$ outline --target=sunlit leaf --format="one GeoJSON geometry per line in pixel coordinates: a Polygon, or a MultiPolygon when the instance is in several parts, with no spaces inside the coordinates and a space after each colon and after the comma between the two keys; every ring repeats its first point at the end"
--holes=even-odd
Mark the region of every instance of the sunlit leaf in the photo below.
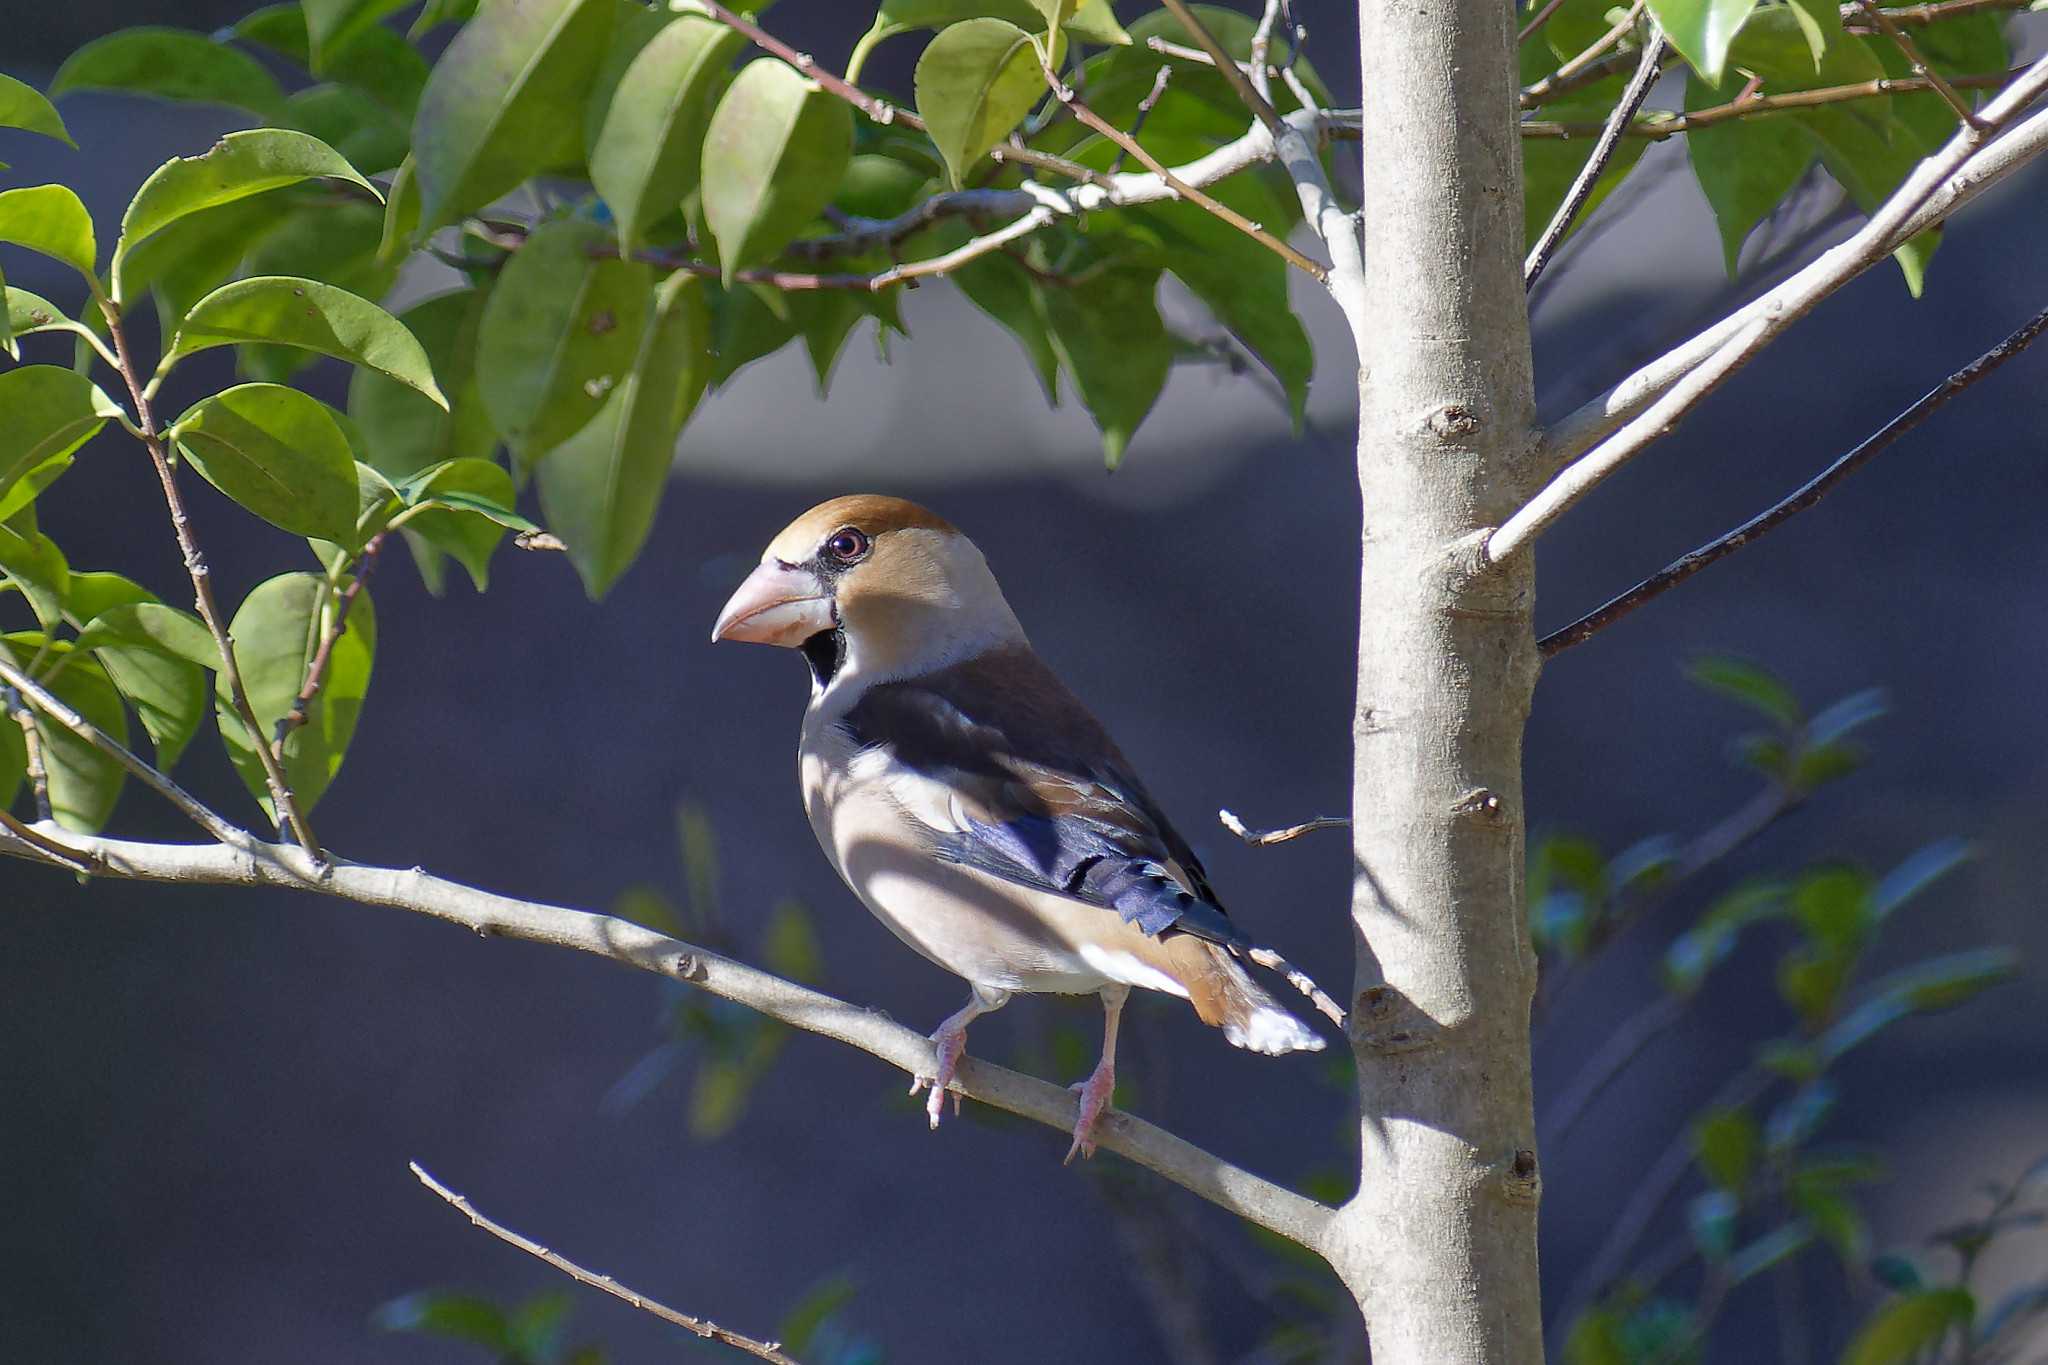
{"type": "Polygon", "coordinates": [[[417,341],[397,319],[376,304],[333,286],[302,278],[267,276],[235,281],[216,290],[193,306],[174,336],[159,368],[160,373],[184,356],[209,347],[244,342],[265,342],[304,348],[373,369],[410,386],[444,407],[447,401],[434,382],[431,366],[417,341]]]}
{"type": "MultiPolygon", "coordinates": [[[[39,711],[35,717],[47,778],[52,815],[65,828],[95,834],[104,827],[120,795],[126,773],[116,760],[39,711]]],[[[125,746],[129,738],[127,719],[119,694],[98,662],[76,653],[68,642],[56,641],[47,644],[46,665],[63,665],[44,681],[48,689],[103,733],[125,746]]],[[[43,635],[15,634],[0,637],[0,650],[6,650],[16,667],[26,667],[36,654],[45,652],[43,635]]],[[[0,718],[0,723],[13,725],[11,718],[0,718]]]]}
{"type": "Polygon", "coordinates": [[[516,498],[511,476],[502,466],[487,460],[465,458],[450,460],[407,482],[402,491],[408,504],[422,509],[408,517],[405,526],[463,565],[479,592],[488,586],[489,559],[511,521],[522,528],[530,524],[511,510],[516,498]]]}
{"type": "Polygon", "coordinates": [[[103,90],[187,102],[222,105],[269,117],[282,106],[283,94],[275,79],[253,57],[195,32],[166,27],[148,26],[123,29],[82,46],[64,62],[48,86],[52,99],[75,90],[103,90]]]}
{"type": "Polygon", "coordinates": [[[1761,0],[1650,0],[1649,10],[1682,56],[1711,82],[1718,83],[1734,38],[1761,0]]]}
{"type": "Polygon", "coordinates": [[[90,280],[94,278],[96,247],[91,217],[74,191],[65,186],[52,184],[19,188],[0,192],[0,242],[14,243],[66,263],[90,280]]]}
{"type": "Polygon", "coordinates": [[[74,142],[55,108],[45,96],[33,87],[0,72],[0,126],[25,129],[76,147],[74,142]]]}
{"type": "Polygon", "coordinates": [[[776,58],[763,57],[746,65],[721,97],[707,127],[701,162],[701,193],[705,220],[716,242],[725,279],[729,284],[734,271],[771,259],[830,202],[852,153],[852,108],[776,58]]]}
{"type": "Polygon", "coordinates": [[[202,399],[171,426],[169,436],[208,482],[245,508],[282,529],[298,534],[341,541],[349,539],[357,513],[357,484],[350,444],[324,405],[297,389],[273,384],[248,384],[202,399]]]}
{"type": "Polygon", "coordinates": [[[121,239],[114,250],[117,273],[123,256],[139,241],[187,215],[307,179],[330,177],[354,183],[374,195],[376,191],[340,154],[316,137],[290,129],[268,128],[228,133],[203,155],[167,161],[143,183],[123,214],[121,239]]]}
{"type": "Polygon", "coordinates": [[[1919,1357],[1923,1351],[1941,1341],[1957,1324],[1968,1324],[1976,1313],[1974,1297],[1967,1291],[1956,1287],[1912,1291],[1883,1305],[1860,1328],[1841,1357],[1841,1365],[1902,1365],[1919,1357]]]}
{"type": "MultiPolygon", "coordinates": [[[[70,370],[50,365],[27,365],[0,372],[0,453],[0,498],[35,469],[70,455],[100,430],[106,421],[120,416],[120,407],[89,379],[70,370]]],[[[10,313],[15,291],[9,290],[10,313]]]]}
{"type": "Polygon", "coordinates": [[[647,226],[677,209],[684,195],[697,186],[706,129],[732,59],[746,44],[742,34],[708,18],[687,14],[676,16],[639,50],[611,90],[600,118],[593,119],[594,134],[589,159],[592,182],[611,210],[623,245],[629,250],[642,243],[647,226]]]}
{"type": "Polygon", "coordinates": [[[434,403],[417,390],[368,368],[356,369],[349,384],[348,411],[365,437],[365,460],[392,480],[401,480],[444,460],[489,457],[498,440],[477,388],[476,374],[477,335],[485,297],[480,290],[457,290],[416,303],[399,317],[428,356],[437,382],[449,401],[446,407],[434,403]]]}
{"type": "MultiPolygon", "coordinates": [[[[1001,19],[982,18],[963,21],[944,29],[924,50],[915,70],[916,107],[946,163],[953,185],[960,186],[967,172],[992,147],[1007,137],[1048,92],[1037,43],[1030,33],[1001,19]]],[[[1057,46],[1051,60],[1059,61],[1057,46]]]]}
{"type": "Polygon", "coordinates": [[[1156,305],[1158,269],[1119,266],[1107,269],[1082,289],[1059,289],[1042,292],[1052,339],[1084,405],[1101,429],[1106,463],[1111,470],[1119,466],[1133,433],[1156,401],[1172,364],[1172,348],[1156,305]]]}
{"type": "Polygon", "coordinates": [[[156,766],[166,772],[173,768],[203,718],[207,705],[206,671],[220,664],[211,635],[196,617],[166,605],[147,602],[114,607],[94,617],[80,634],[75,648],[95,652],[117,689],[135,709],[154,745],[156,766]]]}
{"type": "Polygon", "coordinates": [[[1796,697],[1784,683],[1758,665],[1728,656],[1705,656],[1693,662],[1687,671],[1691,681],[1752,708],[1788,731],[1796,729],[1803,720],[1803,712],[1796,697]]]}

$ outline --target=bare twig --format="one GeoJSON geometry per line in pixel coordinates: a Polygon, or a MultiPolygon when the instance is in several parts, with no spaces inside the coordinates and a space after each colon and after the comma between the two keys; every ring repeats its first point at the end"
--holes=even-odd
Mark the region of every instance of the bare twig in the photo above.
{"type": "Polygon", "coordinates": [[[1836,290],[2048,150],[2048,112],[2027,113],[2028,106],[2048,88],[2048,58],[2031,65],[1979,111],[1983,127],[1964,126],[1940,151],[1924,159],[1860,230],[1758,298],[1650,362],[1555,425],[1544,438],[1541,455],[1559,466],[1593,447],[1702,366],[1715,361],[1753,323],[1766,324],[1766,341],[1805,315],[1836,290]]]}
{"type": "Polygon", "coordinates": [[[1835,487],[1948,402],[2018,355],[2048,330],[2048,309],[2044,309],[1998,344],[1950,376],[1795,491],[1770,508],[1684,556],[1570,624],[1540,639],[1538,649],[1548,658],[1586,640],[1703,569],[1755,541],[1826,497],[1835,487]]]}
{"type": "MultiPolygon", "coordinates": [[[[90,875],[99,869],[91,859],[66,848],[31,826],[19,820],[3,807],[0,807],[0,828],[20,842],[29,846],[33,854],[39,853],[48,860],[81,875],[90,875]]],[[[42,818],[43,822],[48,823],[50,818],[46,813],[42,818]]]]}
{"type": "Polygon", "coordinates": [[[1873,0],[1861,0],[1861,10],[1869,19],[1900,51],[1916,75],[1927,80],[1963,123],[1975,127],[1981,126],[1977,115],[1970,105],[1943,76],[1926,62],[1914,40],[1873,0]]]}
{"type": "MultiPolygon", "coordinates": [[[[1167,88],[1173,69],[1170,65],[1162,64],[1156,74],[1150,92],[1139,101],[1129,134],[1134,143],[1141,135],[1143,126],[1167,88]]],[[[1122,170],[1129,149],[1120,146],[1116,157],[1109,166],[1110,173],[1115,174],[1122,170]]]]}
{"type": "MultiPolygon", "coordinates": [[[[1937,23],[1947,19],[1988,11],[2013,11],[2027,8],[2033,0],[1944,0],[1938,3],[1917,4],[1882,10],[1886,19],[1895,24],[1921,26],[1937,23]]],[[[1857,0],[1841,5],[1841,14],[1845,24],[1850,30],[1868,32],[1873,25],[1858,29],[1857,24],[1865,18],[1861,4],[1857,0]]]]}
{"type": "MultiPolygon", "coordinates": [[[[1634,53],[1621,51],[1604,56],[1581,67],[1573,67],[1585,54],[1580,54],[1555,71],[1523,88],[1519,97],[1519,107],[1524,110],[1534,109],[1584,87],[1631,69],[1634,63],[1634,53]]],[[[1673,58],[1667,52],[1667,62],[1673,58]]]]}
{"type": "Polygon", "coordinates": [[[0,652],[0,679],[17,691],[22,699],[80,738],[111,757],[177,807],[216,840],[235,849],[249,852],[260,845],[249,833],[231,824],[145,761],[106,734],[11,663],[4,654],[0,652]]]}
{"type": "MultiPolygon", "coordinates": [[[[1801,109],[1935,89],[1927,77],[1888,77],[1841,85],[1773,95],[1746,93],[1725,103],[1676,115],[1660,113],[1634,119],[1624,130],[1624,135],[1660,141],[1729,121],[1751,118],[1786,110],[1801,109]]],[[[1563,122],[1548,120],[1523,120],[1517,128],[1523,138],[1574,139],[1599,135],[1608,125],[1585,122],[1563,122]]],[[[1954,77],[1949,83],[1955,88],[1996,89],[2025,72],[2023,67],[2004,72],[1954,77]]]]}
{"type": "Polygon", "coordinates": [[[451,1190],[415,1161],[407,1164],[414,1175],[428,1189],[459,1211],[475,1226],[506,1243],[542,1261],[580,1283],[605,1292],[661,1320],[709,1341],[715,1341],[777,1365],[799,1365],[780,1349],[780,1343],[759,1340],[678,1311],[618,1283],[610,1276],[593,1273],[567,1258],[480,1213],[466,1197],[451,1190]]]}
{"type": "Polygon", "coordinates": [[[1309,833],[1327,829],[1347,828],[1351,821],[1346,817],[1316,817],[1296,825],[1260,831],[1251,830],[1230,810],[1222,809],[1218,811],[1218,820],[1225,828],[1252,847],[1265,847],[1290,841],[1309,833]]]}
{"type": "Polygon", "coordinates": [[[1227,52],[1183,0],[1163,0],[1164,4],[1188,35],[1207,55],[1233,91],[1270,134],[1278,136],[1282,129],[1281,117],[1273,105],[1256,90],[1246,72],[1227,52]]]}
{"type": "Polygon", "coordinates": [[[283,747],[290,734],[307,722],[309,709],[324,684],[334,647],[347,628],[347,619],[357,597],[362,593],[386,536],[381,531],[365,544],[357,560],[355,572],[347,588],[340,593],[331,620],[324,629],[315,652],[309,663],[304,682],[288,713],[277,722],[272,742],[280,763],[283,759],[283,747]]]}
{"type": "Polygon", "coordinates": [[[0,703],[22,733],[26,772],[38,821],[49,822],[52,818],[47,771],[44,760],[41,735],[35,724],[33,713],[19,693],[11,684],[0,688],[0,703]]]}
{"type": "Polygon", "coordinates": [[[212,637],[221,659],[220,675],[228,690],[231,704],[245,730],[265,775],[279,829],[287,829],[316,865],[323,859],[320,847],[287,782],[281,762],[264,740],[263,731],[249,700],[231,638],[214,599],[208,566],[196,541],[163,438],[158,429],[148,395],[129,351],[120,309],[110,299],[99,300],[123,378],[128,387],[145,445],[159,478],[177,542],[195,592],[195,607],[212,637]]]}
{"type": "Polygon", "coordinates": [[[1652,19],[1648,41],[1644,47],[1635,73],[1606,123],[1590,155],[1525,261],[1525,289],[1533,289],[1551,256],[1591,196],[1601,175],[1605,172],[1619,146],[1623,131],[1633,120],[1659,77],[1666,41],[1661,29],[1652,19]]]}
{"type": "Polygon", "coordinates": [[[1322,283],[1328,279],[1328,270],[1249,219],[1185,181],[1150,154],[1132,137],[1091,110],[1049,65],[1041,64],[1046,81],[1056,97],[1078,120],[1125,151],[1159,177],[1179,197],[1197,205],[1254,240],[1322,283]]]}

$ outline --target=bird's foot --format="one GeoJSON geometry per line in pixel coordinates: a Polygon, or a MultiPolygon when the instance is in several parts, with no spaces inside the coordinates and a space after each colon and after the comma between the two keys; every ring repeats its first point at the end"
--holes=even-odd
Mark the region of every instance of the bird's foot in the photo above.
{"type": "MultiPolygon", "coordinates": [[[[936,1075],[932,1077],[915,1076],[908,1093],[913,1096],[930,1086],[926,1109],[931,1129],[936,1130],[940,1123],[948,1087],[952,1081],[959,1061],[964,1051],[965,1029],[942,1026],[931,1038],[937,1053],[936,1075]]],[[[960,1112],[961,1095],[954,1091],[952,1098],[956,1118],[960,1112]]]]}
{"type": "Polygon", "coordinates": [[[1103,1113],[1109,1109],[1115,1082],[1113,1066],[1105,1059],[1086,1080],[1069,1086],[1081,1096],[1079,1114],[1073,1132],[1073,1143],[1062,1164],[1070,1164],[1076,1156],[1092,1157],[1095,1151],[1094,1131],[1103,1113]]]}

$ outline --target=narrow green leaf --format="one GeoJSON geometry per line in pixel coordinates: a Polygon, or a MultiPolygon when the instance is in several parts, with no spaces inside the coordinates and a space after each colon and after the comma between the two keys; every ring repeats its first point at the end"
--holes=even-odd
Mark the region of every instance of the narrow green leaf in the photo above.
{"type": "Polygon", "coordinates": [[[465,22],[476,14],[480,6],[480,0],[427,0],[407,33],[407,38],[415,40],[434,28],[444,24],[465,22]]]}
{"type": "Polygon", "coordinates": [[[1132,434],[1159,397],[1172,363],[1172,347],[1156,305],[1158,269],[1114,265],[1095,277],[1086,289],[1042,290],[1052,340],[1086,407],[1102,432],[1106,465],[1113,470],[1120,464],[1132,434]]]}
{"type": "Polygon", "coordinates": [[[273,116],[283,105],[283,93],[275,80],[253,57],[195,32],[165,27],[147,26],[121,30],[83,46],[62,64],[48,88],[52,99],[73,90],[98,89],[239,108],[264,117],[273,116]]]}
{"type": "Polygon", "coordinates": [[[93,650],[117,689],[135,709],[155,748],[156,767],[168,771],[173,768],[201,722],[207,707],[206,670],[219,666],[211,635],[195,616],[161,604],[140,603],[112,608],[95,617],[80,634],[75,646],[78,651],[93,650]]]}
{"type": "Polygon", "coordinates": [[[1732,42],[1761,0],[1650,0],[1649,9],[1682,56],[1711,82],[1719,84],[1732,42]]]}
{"type": "Polygon", "coordinates": [[[1694,661],[1687,670],[1688,677],[1697,684],[1751,708],[1788,730],[1797,730],[1803,719],[1803,712],[1796,697],[1784,683],[1758,665],[1729,656],[1704,656],[1694,661]]]}
{"type": "Polygon", "coordinates": [[[423,509],[408,517],[404,527],[463,564],[479,593],[488,587],[489,560],[511,519],[523,526],[530,524],[511,511],[516,495],[510,473],[494,462],[478,459],[452,459],[433,468],[401,490],[408,503],[423,509]]]}
{"type": "Polygon", "coordinates": [[[0,72],[0,126],[20,128],[76,146],[57,111],[47,98],[33,87],[0,72]]]}
{"type": "Polygon", "coordinates": [[[402,1297],[380,1306],[372,1315],[372,1323],[382,1330],[412,1332],[479,1345],[502,1355],[510,1349],[510,1330],[501,1308],[483,1297],[431,1290],[402,1297]]]}
{"type": "Polygon", "coordinates": [[[340,154],[316,137],[290,129],[268,128],[229,133],[199,157],[172,159],[145,180],[123,215],[121,238],[115,249],[115,268],[118,273],[122,257],[139,241],[187,215],[307,179],[329,177],[353,182],[374,194],[376,190],[340,154]]]}
{"type": "Polygon", "coordinates": [[[771,259],[831,201],[851,157],[853,126],[850,105],[823,91],[779,59],[763,57],[745,66],[719,101],[707,127],[701,163],[701,191],[704,217],[716,243],[727,284],[735,271],[771,259]]]}
{"type": "Polygon", "coordinates": [[[1928,887],[1960,866],[1971,857],[1971,848],[1965,841],[1950,838],[1937,841],[1915,852],[1879,880],[1871,895],[1871,913],[1880,923],[1928,887]]]}
{"type": "MultiPolygon", "coordinates": [[[[1816,153],[1812,142],[1796,124],[1784,118],[1734,119],[1686,134],[1689,161],[1716,219],[1729,277],[1735,277],[1740,250],[1748,235],[1784,201],[1812,164],[1816,153]]],[[[1717,87],[1695,72],[1687,80],[1686,110],[1691,111],[1731,101],[1738,92],[1744,78],[1732,77],[1717,87]]]]}
{"type": "Polygon", "coordinates": [[[590,123],[594,131],[589,159],[592,182],[612,211],[623,246],[630,251],[642,243],[648,226],[677,209],[683,197],[697,185],[706,130],[731,60],[746,45],[742,34],[710,19],[688,14],[672,18],[633,58],[590,123]]]}
{"type": "Polygon", "coordinates": [[[927,46],[916,67],[914,84],[917,109],[939,150],[955,188],[961,185],[968,170],[992,147],[1007,137],[1048,92],[1037,46],[1030,34],[1003,19],[969,19],[946,28],[927,46]]]}
{"type": "Polygon", "coordinates": [[[194,305],[179,327],[158,369],[161,374],[183,356],[214,346],[247,342],[266,342],[312,350],[377,371],[410,386],[445,408],[447,401],[436,386],[429,361],[417,341],[396,318],[374,303],[331,285],[294,277],[264,276],[235,281],[216,290],[194,305]]]}
{"type": "Polygon", "coordinates": [[[497,429],[523,462],[530,465],[592,420],[627,373],[636,354],[650,298],[652,274],[646,266],[619,258],[609,232],[595,223],[565,220],[541,225],[506,263],[483,309],[477,343],[477,376],[480,396],[497,429]]]}
{"type": "MultiPolygon", "coordinates": [[[[294,705],[316,646],[323,614],[333,596],[320,574],[292,573],[269,579],[251,592],[234,615],[230,630],[249,700],[266,743],[294,705]]],[[[346,629],[334,644],[321,690],[307,709],[307,723],[291,731],[282,752],[286,777],[303,810],[313,808],[341,766],[370,682],[376,637],[375,614],[368,590],[359,592],[347,618],[346,629]]],[[[273,818],[264,771],[251,739],[229,699],[216,687],[215,716],[232,762],[247,787],[273,818]]]]}
{"type": "Polygon", "coordinates": [[[415,170],[421,201],[419,231],[431,231],[503,195],[535,174],[578,161],[583,153],[580,122],[564,113],[581,107],[607,46],[616,10],[613,0],[509,0],[483,8],[454,38],[435,66],[420,100],[413,131],[415,170]]]}
{"type": "Polygon", "coordinates": [[[96,248],[91,218],[78,196],[66,186],[51,184],[19,188],[0,192],[0,242],[13,243],[65,262],[90,280],[94,279],[96,248]]]}
{"type": "Polygon", "coordinates": [[[1976,1312],[1974,1297],[1966,1290],[1955,1287],[1914,1291],[1887,1302],[1864,1323],[1841,1357],[1842,1365],[1905,1365],[1939,1342],[1958,1324],[1969,1324],[1976,1312]]]}
{"type": "Polygon", "coordinates": [[[544,516],[551,529],[567,543],[569,555],[593,600],[601,597],[636,558],[650,532],[666,483],[678,436],[705,387],[710,371],[711,320],[702,282],[679,272],[659,286],[630,368],[597,417],[539,464],[538,479],[544,516]]]}
{"type": "Polygon", "coordinates": [[[19,727],[11,715],[0,715],[0,809],[10,808],[26,777],[26,742],[19,727]]]}
{"type": "Polygon", "coordinates": [[[357,483],[349,443],[323,404],[298,390],[276,384],[241,385],[201,400],[180,417],[168,434],[207,481],[246,509],[288,532],[340,541],[350,538],[357,513],[357,483]]]}
{"type": "Polygon", "coordinates": [[[28,365],[0,372],[0,441],[0,497],[37,467],[70,455],[100,430],[105,422],[120,415],[119,406],[87,378],[68,369],[46,365],[28,365]]]}
{"type": "Polygon", "coordinates": [[[480,290],[460,290],[426,299],[399,316],[428,355],[436,380],[449,400],[446,408],[436,405],[414,389],[366,368],[355,370],[349,389],[348,413],[361,429],[365,445],[364,459],[387,477],[398,481],[444,460],[463,458],[489,459],[498,437],[482,404],[476,381],[477,335],[485,297],[480,290]]]}

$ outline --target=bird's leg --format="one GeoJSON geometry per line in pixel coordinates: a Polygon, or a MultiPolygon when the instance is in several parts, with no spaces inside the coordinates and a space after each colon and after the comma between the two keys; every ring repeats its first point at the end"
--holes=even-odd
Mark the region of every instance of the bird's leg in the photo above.
{"type": "MultiPolygon", "coordinates": [[[[931,1036],[936,1052],[936,1073],[934,1077],[915,1076],[908,1092],[914,1096],[929,1084],[930,1092],[926,1108],[931,1128],[935,1130],[939,1125],[946,1093],[964,1049],[967,1025],[975,1018],[999,1008],[1010,999],[1010,992],[975,986],[967,1004],[943,1021],[931,1036]]],[[[956,1116],[959,1109],[959,1097],[956,1091],[954,1098],[956,1116]]]]}
{"type": "Polygon", "coordinates": [[[1097,1066],[1087,1079],[1072,1086],[1080,1095],[1079,1113],[1073,1132],[1073,1143],[1064,1161],[1070,1164],[1076,1155],[1091,1157],[1094,1153],[1093,1133],[1101,1114],[1109,1108],[1114,1089],[1114,1054],[1121,1011],[1129,995],[1130,986],[1111,983],[1100,992],[1105,1012],[1103,1051],[1097,1066]]]}

